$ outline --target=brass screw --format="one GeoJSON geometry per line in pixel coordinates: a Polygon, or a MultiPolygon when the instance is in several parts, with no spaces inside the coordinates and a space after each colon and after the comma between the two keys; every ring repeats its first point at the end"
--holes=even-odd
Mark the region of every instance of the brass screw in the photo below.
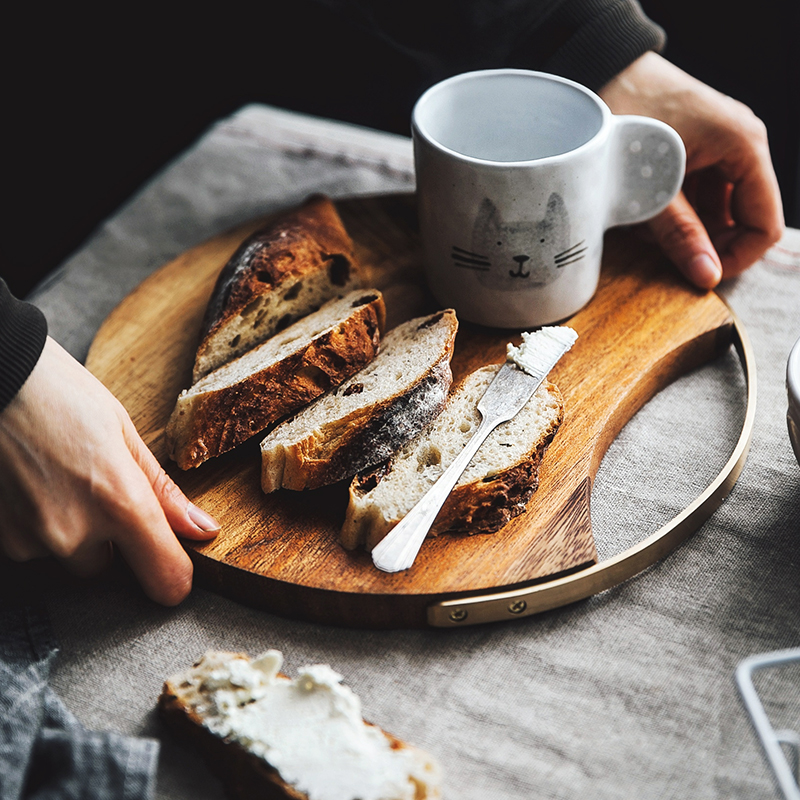
{"type": "Polygon", "coordinates": [[[511,602],[508,606],[508,611],[513,614],[520,614],[527,608],[527,604],[525,600],[518,600],[511,602]]]}
{"type": "Polygon", "coordinates": [[[468,615],[467,610],[461,608],[457,608],[450,612],[449,618],[454,622],[460,622],[466,619],[468,615]]]}

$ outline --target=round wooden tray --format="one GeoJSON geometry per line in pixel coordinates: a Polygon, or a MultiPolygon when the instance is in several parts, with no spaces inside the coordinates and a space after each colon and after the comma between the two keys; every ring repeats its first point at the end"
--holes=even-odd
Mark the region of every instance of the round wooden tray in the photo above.
{"type": "MultiPolygon", "coordinates": [[[[412,570],[392,575],[375,570],[367,552],[346,552],[336,540],[348,499],[344,483],[309,492],[261,493],[258,439],[186,473],[167,460],[163,429],[180,390],[188,386],[200,322],[217,274],[242,239],[265,222],[261,218],[191,249],[147,279],[110,314],[93,342],[86,364],[127,407],[143,438],[184,492],[223,523],[221,533],[209,543],[186,542],[199,583],[240,601],[285,615],[334,624],[369,627],[455,626],[523,616],[574,601],[622,582],[664,556],[702,523],[732,487],[743,465],[752,424],[755,385],[751,351],[741,326],[717,294],[691,289],[653,249],[622,230],[607,236],[600,287],[591,303],[568,321],[581,338],[550,375],[565,396],[566,418],[542,464],[539,488],[523,514],[492,536],[443,536],[426,541],[412,570]],[[738,346],[748,378],[748,406],[742,438],[724,471],[689,509],[648,539],[617,557],[598,565],[589,512],[591,485],[605,451],[626,422],[654,394],[678,376],[722,353],[734,341],[738,346]]],[[[416,226],[415,198],[410,194],[339,201],[337,206],[366,272],[367,284],[385,292],[389,326],[436,308],[424,285],[416,226]]],[[[507,341],[519,341],[518,333],[461,324],[452,365],[456,380],[481,365],[503,361],[507,341]]]]}

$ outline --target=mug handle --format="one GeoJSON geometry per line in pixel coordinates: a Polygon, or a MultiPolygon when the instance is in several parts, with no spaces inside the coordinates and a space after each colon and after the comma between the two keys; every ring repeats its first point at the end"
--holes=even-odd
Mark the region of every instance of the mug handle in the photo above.
{"type": "Polygon", "coordinates": [[[684,176],[686,155],[682,140],[675,130],[663,122],[647,117],[631,115],[611,115],[615,125],[612,134],[612,199],[607,227],[637,223],[652,218],[666,208],[681,188],[684,176]]]}

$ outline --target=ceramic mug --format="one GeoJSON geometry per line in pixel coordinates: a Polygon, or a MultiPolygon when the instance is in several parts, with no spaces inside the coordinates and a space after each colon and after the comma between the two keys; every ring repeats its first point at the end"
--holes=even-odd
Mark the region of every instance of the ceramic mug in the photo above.
{"type": "Polygon", "coordinates": [[[574,81],[543,73],[511,68],[464,73],[435,84],[417,100],[412,119],[420,229],[429,285],[439,304],[455,308],[461,319],[495,327],[530,328],[562,321],[587,304],[598,285],[604,233],[609,227],[648,220],[665,208],[680,189],[685,169],[685,151],[678,133],[662,122],[643,117],[614,115],[597,95],[574,81]]]}

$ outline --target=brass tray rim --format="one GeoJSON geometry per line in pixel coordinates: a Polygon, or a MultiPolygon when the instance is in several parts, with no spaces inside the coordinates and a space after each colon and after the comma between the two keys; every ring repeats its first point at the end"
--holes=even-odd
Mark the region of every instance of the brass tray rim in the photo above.
{"type": "Polygon", "coordinates": [[[615,556],[559,578],[511,590],[441,600],[427,607],[428,626],[450,628],[519,618],[558,608],[582,600],[623,583],[659,561],[694,534],[719,507],[735,485],[744,467],[750,447],[755,419],[757,386],[755,356],[749,337],[742,322],[724,298],[733,322],[733,344],[739,357],[746,383],[746,406],[743,424],[736,444],[728,460],[719,473],[699,495],[667,523],[639,542],[615,556]]]}

